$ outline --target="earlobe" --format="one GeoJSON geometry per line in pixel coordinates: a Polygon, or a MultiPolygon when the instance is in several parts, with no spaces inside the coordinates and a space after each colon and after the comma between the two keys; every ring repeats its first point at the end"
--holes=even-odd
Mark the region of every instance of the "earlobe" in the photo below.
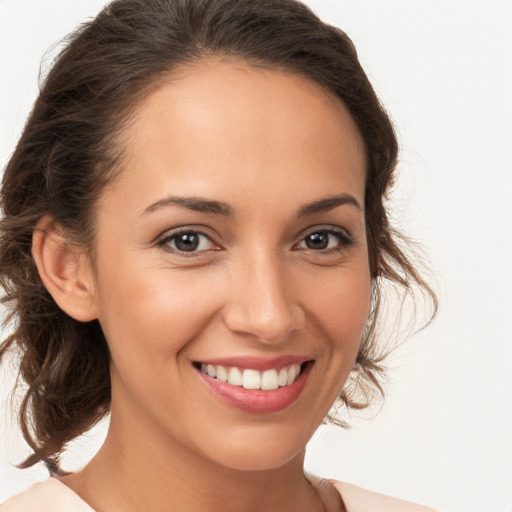
{"type": "Polygon", "coordinates": [[[40,276],[46,288],[60,308],[74,319],[84,322],[93,320],[97,318],[94,296],[94,289],[92,275],[85,250],[71,245],[60,228],[56,223],[53,217],[47,215],[39,221],[33,233],[32,242],[32,254],[40,276]]]}

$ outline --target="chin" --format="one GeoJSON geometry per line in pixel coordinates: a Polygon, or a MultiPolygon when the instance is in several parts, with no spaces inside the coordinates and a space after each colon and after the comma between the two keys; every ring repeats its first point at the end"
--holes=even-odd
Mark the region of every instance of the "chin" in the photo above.
{"type": "Polygon", "coordinates": [[[305,439],[302,435],[290,436],[275,433],[271,435],[254,435],[243,438],[239,436],[234,436],[223,443],[218,443],[214,453],[211,452],[210,460],[224,467],[239,471],[263,471],[274,470],[296,461],[302,465],[305,453],[305,449],[309,436],[305,439]]]}
{"type": "Polygon", "coordinates": [[[288,453],[277,456],[273,453],[261,453],[256,457],[250,456],[246,456],[243,454],[238,454],[234,457],[226,457],[226,459],[222,461],[222,465],[233,470],[238,471],[255,472],[276,470],[289,464],[296,460],[302,461],[304,457],[304,448],[300,451],[292,454],[288,453]]]}

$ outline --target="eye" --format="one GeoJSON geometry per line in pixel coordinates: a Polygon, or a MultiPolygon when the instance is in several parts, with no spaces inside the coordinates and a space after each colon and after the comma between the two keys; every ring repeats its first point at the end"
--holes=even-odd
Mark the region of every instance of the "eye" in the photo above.
{"type": "Polygon", "coordinates": [[[345,231],[332,228],[328,229],[322,229],[311,232],[301,240],[297,246],[300,249],[307,249],[317,251],[321,251],[340,250],[348,246],[353,244],[353,240],[345,231]]]}
{"type": "Polygon", "coordinates": [[[211,239],[205,234],[198,231],[188,230],[184,230],[172,233],[166,236],[157,243],[158,246],[164,247],[176,252],[191,253],[213,250],[217,248],[211,239]]]}

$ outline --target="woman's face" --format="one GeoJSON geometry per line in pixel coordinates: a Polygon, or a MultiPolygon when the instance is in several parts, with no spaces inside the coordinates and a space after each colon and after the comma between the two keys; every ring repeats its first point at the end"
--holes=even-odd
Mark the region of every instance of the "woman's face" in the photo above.
{"type": "Polygon", "coordinates": [[[159,447],[237,469],[265,469],[278,467],[303,454],[304,447],[341,390],[355,360],[369,310],[371,281],[368,264],[364,209],[365,161],[363,144],[354,122],[341,102],[308,79],[290,73],[253,67],[240,61],[218,60],[198,64],[164,85],[143,104],[121,138],[125,151],[123,171],[106,190],[98,207],[94,306],[112,353],[112,427],[132,443],[153,443],[159,447]]]}

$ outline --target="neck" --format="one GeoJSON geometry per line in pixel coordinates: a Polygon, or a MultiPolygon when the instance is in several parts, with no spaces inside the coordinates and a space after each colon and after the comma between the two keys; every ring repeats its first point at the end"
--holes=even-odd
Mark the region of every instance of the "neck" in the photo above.
{"type": "Polygon", "coordinates": [[[161,512],[171,510],[175,512],[188,512],[192,510],[232,512],[275,512],[284,510],[305,511],[322,511],[323,507],[318,495],[303,473],[304,450],[281,467],[261,470],[242,470],[223,466],[204,457],[161,432],[140,425],[123,428],[123,421],[113,411],[110,428],[105,443],[96,456],[81,472],[66,477],[62,480],[78,493],[96,512],[135,512],[144,511],[161,512]],[[123,434],[129,431],[129,439],[123,434]]]}

